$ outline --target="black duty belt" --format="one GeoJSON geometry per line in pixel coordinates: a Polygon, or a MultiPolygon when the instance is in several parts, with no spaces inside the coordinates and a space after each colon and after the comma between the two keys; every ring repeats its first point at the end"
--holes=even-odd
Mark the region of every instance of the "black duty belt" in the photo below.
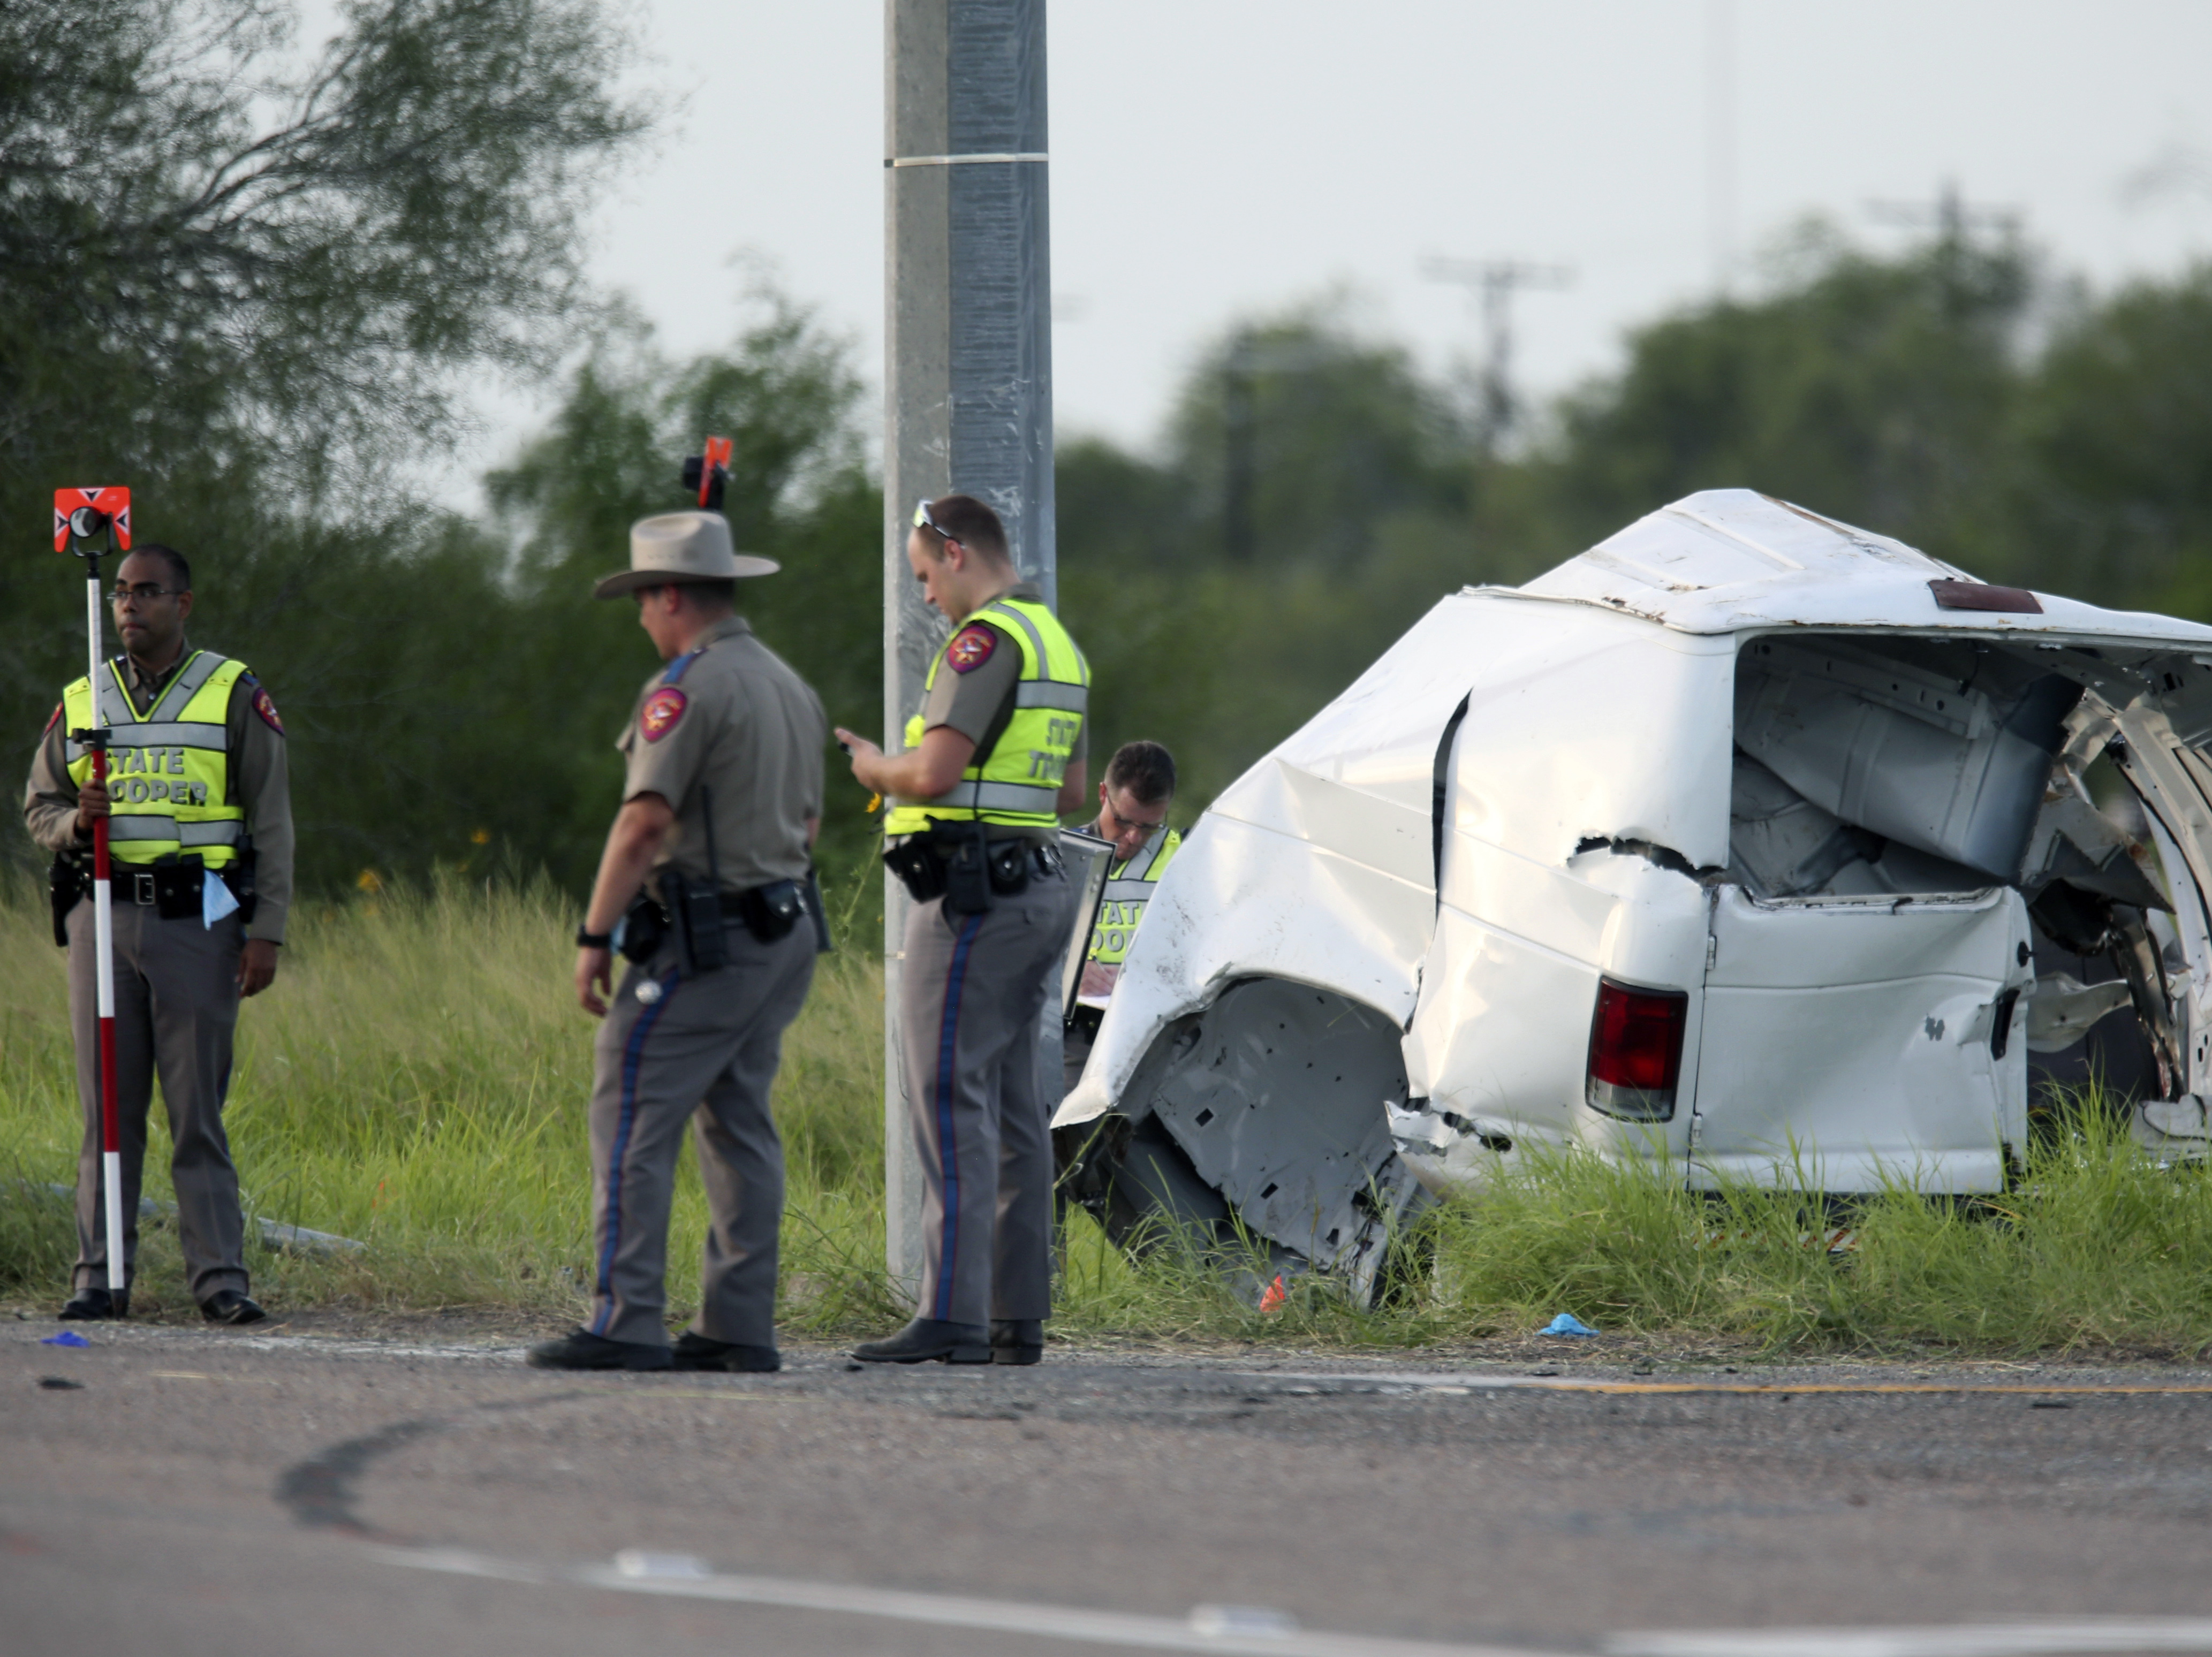
{"type": "Polygon", "coordinates": [[[914,835],[884,853],[884,865],[899,877],[916,903],[945,897],[953,913],[971,913],[989,907],[992,895],[1010,895],[1024,889],[1032,878],[1052,878],[1065,868],[1057,846],[1039,843],[1024,835],[993,839],[977,833],[976,824],[942,825],[930,834],[914,835]]]}

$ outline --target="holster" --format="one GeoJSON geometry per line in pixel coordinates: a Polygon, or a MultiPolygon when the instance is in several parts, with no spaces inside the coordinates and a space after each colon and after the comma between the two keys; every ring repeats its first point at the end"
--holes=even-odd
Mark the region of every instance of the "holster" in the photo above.
{"type": "Polygon", "coordinates": [[[887,849],[884,854],[884,865],[901,880],[914,901],[921,904],[945,895],[945,863],[932,848],[924,835],[915,835],[899,846],[887,849]]]}
{"type": "Polygon", "coordinates": [[[945,910],[952,914],[974,915],[988,913],[993,903],[986,826],[980,821],[934,826],[930,839],[945,865],[945,910]]]}
{"type": "Polygon", "coordinates": [[[242,925],[250,925],[254,919],[258,904],[257,873],[258,853],[249,840],[242,843],[231,864],[222,873],[239,906],[239,919],[242,925]]]}
{"type": "Polygon", "coordinates": [[[58,947],[67,947],[69,941],[66,930],[67,917],[79,901],[92,892],[93,873],[89,855],[64,850],[56,853],[49,870],[49,892],[54,942],[58,947]]]}
{"type": "Polygon", "coordinates": [[[808,911],[811,919],[816,937],[817,954],[831,952],[834,945],[826,911],[826,906],[817,871],[810,865],[805,882],[805,895],[808,911]]]}
{"type": "Polygon", "coordinates": [[[729,962],[727,938],[720,891],[714,883],[692,882],[671,869],[664,869],[658,877],[663,897],[682,937],[687,965],[696,973],[718,970],[729,962]]]}
{"type": "Polygon", "coordinates": [[[613,938],[614,948],[634,964],[647,961],[659,952],[669,935],[672,923],[669,912],[649,891],[641,890],[616,926],[613,938]]]}

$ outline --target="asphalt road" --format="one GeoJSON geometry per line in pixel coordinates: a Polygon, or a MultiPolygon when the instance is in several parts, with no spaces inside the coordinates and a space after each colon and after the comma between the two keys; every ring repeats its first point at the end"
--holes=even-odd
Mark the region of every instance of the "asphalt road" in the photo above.
{"type": "Polygon", "coordinates": [[[2212,1371],[1668,1368],[1589,1359],[1443,1370],[1285,1357],[1207,1360],[1060,1354],[1037,1369],[848,1369],[838,1354],[797,1351],[777,1377],[570,1375],[527,1370],[514,1345],[97,1326],[82,1351],[39,1344],[57,1325],[18,1320],[0,1332],[0,1653],[578,1654],[673,1648],[705,1653],[1092,1654],[1136,1648],[1275,1652],[1296,1657],[1480,1648],[1655,1657],[1948,1657],[2078,1649],[2212,1649],[2212,1371]]]}

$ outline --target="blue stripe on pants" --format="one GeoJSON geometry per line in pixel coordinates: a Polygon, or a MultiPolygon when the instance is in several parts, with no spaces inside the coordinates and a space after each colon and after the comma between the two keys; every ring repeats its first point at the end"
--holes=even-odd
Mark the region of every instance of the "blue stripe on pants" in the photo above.
{"type": "Polygon", "coordinates": [[[672,998],[679,974],[672,970],[660,983],[662,997],[642,1011],[626,1043],[623,1059],[621,1104],[616,1135],[611,1151],[605,1238],[599,1260],[596,1291],[600,1304],[589,1331],[594,1334],[604,1334],[612,1314],[611,1271],[619,1241],[621,1224],[621,1185],[625,1156],[637,1109],[637,1080],[644,1041],[672,998]]]}
{"type": "Polygon", "coordinates": [[[939,1320],[950,1320],[958,1235],[959,1184],[952,1100],[956,1072],[955,1062],[960,998],[968,956],[985,918],[979,914],[963,920],[948,969],[941,1021],[935,1102],[939,1132],[944,1220],[939,1267],[939,1288],[933,1314],[939,1320]]]}

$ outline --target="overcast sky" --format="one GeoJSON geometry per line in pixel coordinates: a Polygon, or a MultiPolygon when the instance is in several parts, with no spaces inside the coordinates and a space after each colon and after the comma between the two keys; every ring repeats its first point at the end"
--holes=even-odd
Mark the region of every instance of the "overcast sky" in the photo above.
{"type": "MultiPolygon", "coordinates": [[[[2212,248],[2212,7],[2199,0],[1854,0],[1848,6],[1780,0],[1559,0],[1510,4],[1490,0],[1060,0],[1049,15],[1051,191],[1057,427],[1149,442],[1192,357],[1232,319],[1344,289],[1366,329],[1406,341],[1433,366],[1479,355],[1474,313],[1463,292],[1422,276],[1423,256],[1512,257],[1571,267],[1570,288],[1523,295],[1516,309],[1521,384],[1540,396],[1617,364],[1623,330],[1756,274],[1756,253],[1796,218],[1820,211],[1879,248],[1908,234],[1870,215],[1869,202],[1932,204],[1947,179],[1973,205],[2016,213],[2030,239],[2099,284],[2175,268],[2212,248]]],[[[872,379],[882,374],[882,6],[860,0],[645,0],[651,64],[641,82],[683,107],[599,218],[595,270],[633,297],[676,353],[725,343],[739,321],[740,254],[759,258],[787,290],[854,338],[872,379]]],[[[529,402],[489,398],[492,430],[466,470],[495,461],[537,416],[529,402]]]]}

